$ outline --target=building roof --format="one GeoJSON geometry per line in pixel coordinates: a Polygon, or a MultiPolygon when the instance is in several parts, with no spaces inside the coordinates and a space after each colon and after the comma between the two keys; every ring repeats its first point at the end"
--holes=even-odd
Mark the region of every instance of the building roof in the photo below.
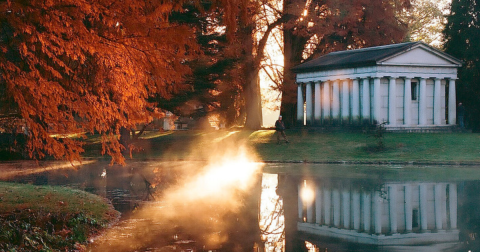
{"type": "Polygon", "coordinates": [[[407,42],[403,43],[395,44],[358,49],[333,52],[305,62],[292,68],[292,71],[296,73],[327,70],[334,69],[350,68],[370,66],[374,66],[385,60],[389,59],[397,55],[410,50],[414,48],[421,47],[443,58],[447,59],[457,65],[461,65],[461,61],[443,52],[429,46],[422,42],[407,42]]]}

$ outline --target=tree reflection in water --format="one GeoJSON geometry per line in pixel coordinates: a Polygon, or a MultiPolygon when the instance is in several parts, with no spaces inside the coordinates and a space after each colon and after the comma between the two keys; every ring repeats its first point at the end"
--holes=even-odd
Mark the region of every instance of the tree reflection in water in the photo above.
{"type": "Polygon", "coordinates": [[[280,197],[275,193],[278,185],[278,174],[268,174],[264,173],[262,177],[262,192],[260,208],[260,227],[262,235],[262,239],[265,244],[266,251],[271,252],[279,252],[283,251],[285,234],[284,231],[284,221],[283,202],[280,197]]]}

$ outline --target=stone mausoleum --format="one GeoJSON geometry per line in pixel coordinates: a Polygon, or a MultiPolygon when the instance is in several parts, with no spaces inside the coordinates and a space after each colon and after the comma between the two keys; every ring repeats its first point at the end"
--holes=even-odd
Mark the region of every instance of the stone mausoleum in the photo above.
{"type": "Polygon", "coordinates": [[[303,63],[291,69],[296,73],[296,81],[298,85],[297,104],[297,120],[299,125],[316,126],[341,125],[351,125],[365,123],[375,124],[384,123],[387,130],[425,130],[447,128],[456,125],[456,106],[455,81],[457,77],[457,69],[463,65],[461,61],[422,42],[403,43],[360,49],[334,52],[303,63]]]}

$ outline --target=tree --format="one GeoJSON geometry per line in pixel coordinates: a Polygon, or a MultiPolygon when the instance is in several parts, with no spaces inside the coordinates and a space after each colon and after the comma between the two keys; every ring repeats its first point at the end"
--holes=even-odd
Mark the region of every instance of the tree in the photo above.
{"type": "Polygon", "coordinates": [[[86,132],[102,134],[103,152],[112,155],[114,162],[124,162],[120,151],[125,147],[120,145],[116,136],[122,128],[132,129],[136,124],[151,121],[154,115],[156,104],[147,101],[149,97],[157,95],[168,99],[176,93],[189,87],[182,79],[191,71],[185,63],[198,55],[198,47],[189,27],[169,22],[168,15],[174,10],[181,10],[182,0],[174,3],[131,0],[118,2],[104,1],[45,1],[34,0],[30,1],[0,1],[0,59],[0,89],[8,111],[17,111],[13,116],[23,119],[27,132],[28,140],[27,145],[30,156],[40,158],[50,155],[56,158],[79,159],[82,151],[82,140],[63,136],[74,133],[84,137],[86,132]]]}
{"type": "Polygon", "coordinates": [[[451,13],[447,17],[447,24],[444,31],[445,45],[444,43],[445,52],[464,61],[464,66],[460,69],[458,74],[459,78],[456,83],[457,98],[457,102],[462,102],[466,108],[467,114],[467,122],[475,131],[479,129],[480,125],[480,102],[478,98],[480,94],[480,47],[477,42],[480,38],[480,23],[477,17],[480,15],[480,2],[476,0],[453,0],[451,6],[451,13]]]}
{"type": "Polygon", "coordinates": [[[437,1],[427,0],[412,0],[412,7],[408,10],[399,16],[401,20],[408,25],[408,29],[407,40],[418,41],[422,41],[438,48],[442,47],[442,34],[446,21],[445,12],[447,11],[448,5],[446,0],[437,1]]]}
{"type": "Polygon", "coordinates": [[[260,63],[264,56],[264,49],[266,40],[271,30],[267,29],[260,39],[254,39],[260,33],[256,26],[258,20],[260,4],[254,2],[249,2],[240,11],[240,16],[245,18],[239,18],[239,31],[237,35],[237,43],[242,44],[241,57],[242,63],[241,67],[243,71],[244,81],[243,92],[243,96],[245,100],[245,112],[246,114],[245,127],[249,129],[259,129],[262,125],[262,117],[260,88],[258,75],[260,70],[260,63]]]}
{"type": "Polygon", "coordinates": [[[245,108],[238,111],[245,114],[245,127],[249,129],[259,129],[262,125],[262,99],[260,91],[259,72],[262,67],[262,62],[266,56],[266,51],[267,41],[272,32],[275,28],[281,26],[287,18],[277,15],[276,10],[272,7],[276,1],[272,0],[253,1],[245,0],[229,1],[223,2],[226,13],[235,13],[235,22],[225,22],[227,29],[227,33],[230,31],[229,41],[231,42],[230,50],[238,52],[237,71],[233,70],[232,73],[236,73],[237,78],[241,79],[239,102],[245,108]]]}
{"type": "Polygon", "coordinates": [[[220,0],[216,1],[205,1],[200,4],[190,4],[184,5],[184,11],[173,16],[182,23],[187,22],[195,32],[197,40],[203,53],[198,59],[191,61],[189,65],[193,70],[193,74],[187,79],[194,88],[192,93],[188,91],[182,96],[178,96],[166,102],[178,105],[178,101],[185,101],[191,99],[199,99],[209,107],[209,111],[220,114],[229,125],[239,124],[251,129],[259,129],[262,124],[262,108],[258,74],[264,54],[265,43],[273,27],[278,26],[278,23],[263,31],[259,24],[265,17],[260,9],[263,4],[254,1],[242,0],[233,1],[220,0]],[[201,90],[205,91],[199,96],[201,90]]]}
{"type": "Polygon", "coordinates": [[[195,58],[186,63],[193,71],[185,78],[185,82],[191,86],[191,89],[184,90],[183,92],[169,99],[167,99],[159,95],[152,99],[161,108],[172,112],[177,115],[188,116],[196,118],[205,116],[207,112],[219,113],[226,117],[222,110],[230,105],[232,98],[223,100],[219,97],[228,95],[232,92],[237,91],[235,86],[229,73],[238,60],[236,55],[229,53],[228,46],[227,35],[224,30],[219,28],[225,25],[222,18],[225,11],[221,8],[213,5],[213,1],[204,1],[199,4],[191,3],[184,4],[181,11],[172,12],[169,18],[170,22],[173,22],[189,26],[194,34],[201,53],[195,58]],[[204,108],[201,113],[195,110],[187,104],[193,102],[204,108]]]}
{"type": "Polygon", "coordinates": [[[373,1],[367,0],[342,1],[324,0],[313,1],[285,0],[283,12],[294,17],[284,25],[284,56],[285,56],[283,85],[279,88],[282,92],[282,101],[281,110],[286,126],[292,126],[296,118],[296,86],[294,76],[290,68],[312,58],[334,51],[352,49],[401,42],[405,37],[408,27],[398,19],[398,14],[411,6],[409,0],[377,0],[373,1]]]}
{"type": "MultiPolygon", "coordinates": [[[[263,55],[255,55],[257,46],[254,40],[256,32],[256,23],[258,19],[256,13],[258,6],[253,2],[239,0],[232,4],[232,1],[204,1],[200,6],[193,4],[184,5],[185,12],[175,14],[174,18],[182,23],[186,23],[193,28],[202,53],[198,58],[190,62],[193,72],[187,80],[193,87],[192,91],[187,91],[184,95],[175,97],[166,103],[178,105],[178,101],[196,100],[207,107],[210,112],[219,114],[229,126],[236,124],[243,125],[251,129],[258,129],[262,125],[260,92],[258,82],[258,61],[263,55]]],[[[183,113],[176,108],[175,112],[183,113]]]]}

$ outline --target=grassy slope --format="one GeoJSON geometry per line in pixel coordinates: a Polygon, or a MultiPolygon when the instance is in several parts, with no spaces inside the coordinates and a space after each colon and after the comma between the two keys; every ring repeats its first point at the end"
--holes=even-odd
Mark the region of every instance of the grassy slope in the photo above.
{"type": "Polygon", "coordinates": [[[87,239],[91,232],[104,227],[117,217],[117,212],[101,197],[81,191],[61,187],[39,186],[8,183],[0,182],[0,251],[60,251],[71,250],[87,239]]]}
{"type": "Polygon", "coordinates": [[[480,135],[476,134],[466,134],[456,133],[444,134],[388,133],[384,135],[384,140],[385,150],[381,151],[372,151],[366,146],[376,146],[375,138],[359,133],[310,133],[298,131],[299,132],[290,132],[289,137],[292,143],[288,145],[285,144],[278,146],[273,145],[272,136],[256,137],[252,140],[259,154],[267,160],[296,160],[319,161],[397,161],[401,162],[418,161],[436,162],[451,161],[465,162],[480,161],[480,135]]]}
{"type": "MultiPolygon", "coordinates": [[[[480,134],[458,133],[386,133],[384,137],[385,151],[373,151],[367,146],[376,146],[376,141],[373,137],[360,133],[348,133],[344,132],[326,133],[311,132],[299,130],[291,130],[286,132],[291,143],[277,145],[273,129],[259,131],[214,131],[208,132],[188,131],[164,133],[154,132],[147,133],[137,144],[141,151],[134,153],[133,157],[138,159],[149,158],[174,159],[179,158],[198,158],[210,154],[215,146],[237,147],[244,142],[256,151],[262,161],[300,161],[323,162],[335,161],[392,162],[407,162],[411,161],[424,162],[480,162],[480,134]],[[198,157],[190,155],[194,152],[198,157]]],[[[99,143],[87,145],[86,157],[98,157],[99,143]]]]}

